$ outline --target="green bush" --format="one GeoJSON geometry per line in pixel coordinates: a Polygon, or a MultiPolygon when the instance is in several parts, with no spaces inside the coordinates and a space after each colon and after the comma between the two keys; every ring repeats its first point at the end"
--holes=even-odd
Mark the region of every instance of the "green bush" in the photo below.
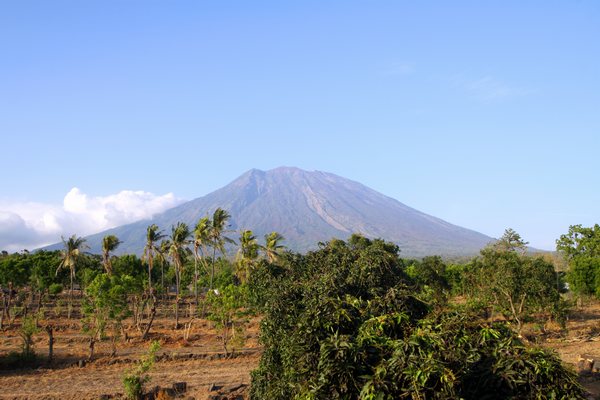
{"type": "Polygon", "coordinates": [[[152,367],[154,365],[156,354],[160,347],[159,341],[153,341],[150,346],[147,353],[141,358],[136,367],[128,371],[123,375],[122,380],[127,398],[132,400],[141,398],[143,394],[143,385],[148,382],[151,378],[146,374],[152,367]]]}
{"type": "Polygon", "coordinates": [[[48,291],[50,295],[56,295],[60,294],[63,290],[63,285],[59,283],[54,283],[49,286],[48,291]]]}
{"type": "Polygon", "coordinates": [[[251,398],[256,399],[457,399],[508,398],[531,399],[584,398],[573,373],[563,367],[558,357],[549,351],[525,346],[506,324],[486,324],[476,315],[460,312],[432,311],[415,296],[417,285],[405,272],[405,264],[398,256],[398,249],[395,245],[378,240],[349,241],[333,241],[306,255],[288,255],[281,258],[279,265],[261,268],[251,277],[250,286],[254,300],[265,315],[261,323],[261,341],[264,346],[259,368],[252,373],[251,398]]]}

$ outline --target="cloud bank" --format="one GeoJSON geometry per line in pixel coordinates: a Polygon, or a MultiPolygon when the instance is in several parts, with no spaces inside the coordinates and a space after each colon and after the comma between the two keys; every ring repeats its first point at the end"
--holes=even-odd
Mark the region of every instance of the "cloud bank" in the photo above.
{"type": "Polygon", "coordinates": [[[20,202],[0,201],[0,250],[5,250],[11,252],[27,249],[33,249],[60,241],[61,235],[66,237],[75,234],[79,236],[85,236],[121,225],[152,217],[152,216],[182,203],[182,199],[176,198],[172,192],[160,196],[149,192],[125,190],[118,193],[106,196],[90,196],[75,187],[68,192],[64,198],[62,205],[49,204],[32,202],[20,202]]]}

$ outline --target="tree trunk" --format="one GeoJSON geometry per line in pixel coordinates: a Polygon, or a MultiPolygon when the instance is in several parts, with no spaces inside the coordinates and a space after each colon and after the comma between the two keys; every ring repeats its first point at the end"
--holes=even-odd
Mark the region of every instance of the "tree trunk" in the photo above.
{"type": "Polygon", "coordinates": [[[53,328],[51,325],[47,325],[45,328],[49,338],[48,347],[48,363],[52,364],[53,360],[53,349],[54,341],[53,332],[53,328]]]}
{"type": "Polygon", "coordinates": [[[94,353],[94,349],[96,341],[96,339],[93,335],[92,337],[91,335],[89,345],[89,350],[88,361],[92,361],[94,353]]]}
{"type": "Polygon", "coordinates": [[[74,276],[73,271],[71,271],[70,278],[70,284],[69,299],[68,314],[67,316],[70,321],[71,316],[72,306],[73,296],[74,282],[73,284],[74,279],[73,274],[74,276]]]}
{"type": "Polygon", "coordinates": [[[180,287],[180,280],[179,273],[176,269],[175,276],[176,274],[176,290],[175,311],[175,330],[179,329],[179,305],[180,297],[179,299],[180,287]]]}
{"type": "Polygon", "coordinates": [[[167,299],[166,298],[165,293],[169,291],[168,290],[165,286],[164,279],[164,264],[161,260],[161,277],[162,295],[163,301],[167,299]]]}
{"type": "Polygon", "coordinates": [[[39,295],[38,299],[36,312],[39,312],[41,310],[42,304],[42,298],[43,294],[42,290],[39,290],[39,295]]]}
{"type": "Polygon", "coordinates": [[[216,247],[214,247],[213,250],[212,266],[211,271],[210,288],[212,291],[213,287],[213,283],[215,270],[215,263],[216,251],[216,247]]]}
{"type": "Polygon", "coordinates": [[[198,281],[198,275],[197,260],[197,256],[195,259],[194,270],[195,268],[194,275],[194,284],[195,300],[195,304],[197,308],[198,302],[198,289],[197,285],[198,281]]]}
{"type": "Polygon", "coordinates": [[[150,319],[142,335],[142,340],[144,340],[146,339],[154,320],[156,313],[156,309],[155,302],[154,300],[152,307],[150,315],[150,319]]]}
{"type": "Polygon", "coordinates": [[[111,352],[110,357],[112,358],[116,357],[117,350],[116,345],[116,341],[117,337],[116,332],[115,330],[111,339],[111,352]]]}
{"type": "Polygon", "coordinates": [[[175,303],[175,328],[176,330],[179,329],[179,296],[177,295],[175,303]]]}
{"type": "Polygon", "coordinates": [[[152,248],[149,249],[148,257],[148,269],[149,289],[151,292],[152,286],[151,272],[153,265],[153,259],[152,248]]]}

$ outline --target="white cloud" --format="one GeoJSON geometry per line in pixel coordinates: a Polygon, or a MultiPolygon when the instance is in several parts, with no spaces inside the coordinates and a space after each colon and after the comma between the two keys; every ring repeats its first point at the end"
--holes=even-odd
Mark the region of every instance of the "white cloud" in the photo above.
{"type": "Polygon", "coordinates": [[[82,236],[88,235],[135,221],[150,218],[154,215],[182,203],[183,199],[178,199],[171,193],[157,195],[147,192],[126,190],[106,196],[90,196],[73,187],[65,196],[62,205],[49,204],[32,202],[20,202],[0,201],[0,250],[17,251],[24,249],[32,249],[59,241],[61,235],[66,237],[75,234],[82,236]]]}

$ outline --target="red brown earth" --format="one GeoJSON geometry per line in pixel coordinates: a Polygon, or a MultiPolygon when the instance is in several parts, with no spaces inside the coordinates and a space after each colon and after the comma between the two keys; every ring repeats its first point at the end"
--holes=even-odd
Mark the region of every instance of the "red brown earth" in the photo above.
{"type": "MultiPolygon", "coordinates": [[[[110,357],[111,347],[109,339],[98,343],[93,361],[79,367],[79,361],[88,358],[88,338],[81,331],[79,321],[62,318],[50,321],[56,327],[54,348],[55,360],[51,366],[44,363],[35,369],[0,370],[0,399],[82,399],[123,398],[124,391],[121,379],[126,370],[131,369],[148,348],[148,341],[141,341],[139,332],[131,327],[128,331],[129,341],[119,340],[117,347],[117,357],[110,357]]],[[[243,338],[234,349],[233,356],[226,356],[221,343],[219,333],[210,321],[198,319],[193,320],[187,340],[184,339],[185,329],[174,330],[172,318],[160,318],[155,321],[149,340],[158,340],[161,344],[156,363],[149,374],[150,380],[145,387],[149,390],[157,386],[170,387],[177,382],[187,382],[187,391],[179,398],[196,399],[207,399],[216,394],[215,388],[250,385],[250,372],[258,366],[261,351],[258,342],[259,321],[257,317],[249,321],[244,332],[238,332],[243,338]]],[[[600,360],[600,303],[593,302],[572,313],[567,324],[566,334],[556,326],[528,325],[525,330],[525,336],[530,340],[555,350],[565,363],[575,368],[581,355],[585,354],[600,360]]],[[[18,334],[18,320],[2,332],[0,339],[0,358],[12,351],[20,352],[21,340],[18,334]]],[[[590,398],[600,399],[600,379],[593,374],[580,379],[590,394],[590,398]]],[[[44,357],[47,353],[48,337],[43,330],[35,335],[34,348],[37,354],[44,357]]],[[[234,392],[229,398],[247,398],[247,386],[234,392]]],[[[183,317],[182,323],[190,322],[190,318],[183,317]]],[[[41,321],[42,326],[49,321],[41,321]]]]}

